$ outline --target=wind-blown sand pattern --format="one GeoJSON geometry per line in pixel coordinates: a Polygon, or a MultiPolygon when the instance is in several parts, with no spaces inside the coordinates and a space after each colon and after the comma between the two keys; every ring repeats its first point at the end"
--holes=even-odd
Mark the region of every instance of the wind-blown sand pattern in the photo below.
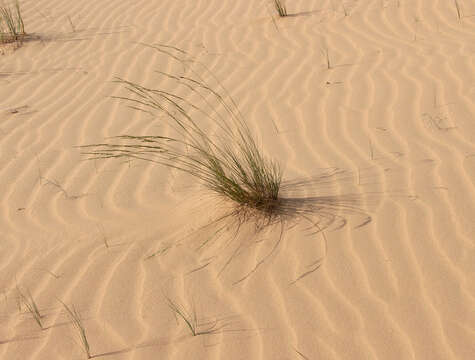
{"type": "Polygon", "coordinates": [[[0,360],[85,359],[77,333],[59,300],[76,307],[81,315],[93,356],[108,359],[428,359],[475,359],[475,41],[475,2],[468,0],[306,0],[286,1],[289,17],[279,19],[269,1],[192,0],[22,0],[25,29],[38,38],[0,56],[0,360]],[[158,117],[136,111],[110,97],[124,94],[115,76],[151,86],[174,84],[154,71],[176,73],[181,68],[169,57],[142,44],[164,44],[180,48],[207,66],[228,90],[265,151],[282,165],[284,172],[283,197],[326,198],[327,204],[308,219],[297,219],[256,232],[250,223],[237,230],[231,218],[214,224],[222,205],[191,177],[142,161],[87,160],[76,146],[102,142],[105,137],[124,134],[142,135],[168,132],[158,117]],[[200,329],[212,331],[193,338],[184,321],[171,311],[167,299],[191,311],[195,307],[200,329]],[[18,289],[30,292],[42,315],[43,331],[23,305],[19,310],[18,289]],[[329,226],[313,224],[324,214],[336,217],[329,226]]]}

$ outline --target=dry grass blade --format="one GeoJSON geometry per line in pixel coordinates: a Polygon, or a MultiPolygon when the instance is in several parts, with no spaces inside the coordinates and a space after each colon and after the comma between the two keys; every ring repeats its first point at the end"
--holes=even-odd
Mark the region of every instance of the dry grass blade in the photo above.
{"type": "Polygon", "coordinates": [[[42,321],[42,316],[34,299],[31,294],[28,290],[26,295],[18,288],[17,288],[19,299],[19,304],[20,308],[22,303],[23,304],[39,326],[42,330],[44,329],[42,321]]]}
{"type": "Polygon", "coordinates": [[[62,304],[71,320],[78,333],[83,349],[86,354],[88,359],[92,358],[90,351],[90,347],[82,321],[80,315],[77,310],[73,304],[72,308],[68,307],[65,303],[58,299],[58,301],[62,304]]]}
{"type": "Polygon", "coordinates": [[[311,360],[307,357],[302,353],[294,347],[294,350],[302,359],[307,360],[311,360]]]}
{"type": "Polygon", "coordinates": [[[454,0],[455,5],[457,13],[458,19],[461,20],[462,16],[460,5],[458,1],[459,0],[454,0]]]}
{"type": "Polygon", "coordinates": [[[274,4],[277,11],[280,17],[284,17],[288,16],[288,14],[285,5],[284,5],[282,0],[274,0],[274,4]]]}
{"type": "Polygon", "coordinates": [[[167,298],[167,301],[170,308],[174,313],[175,315],[183,320],[189,328],[192,335],[195,336],[199,334],[197,330],[198,325],[197,320],[196,313],[193,308],[193,310],[192,314],[190,314],[184,309],[174,302],[171,299],[167,298]]]}
{"type": "Polygon", "coordinates": [[[16,2],[14,11],[10,6],[0,6],[0,43],[18,42],[22,42],[22,41],[26,34],[23,19],[21,13],[20,6],[18,2],[16,2]]]}
{"type": "Polygon", "coordinates": [[[209,324],[199,324],[197,317],[196,312],[194,305],[193,304],[191,312],[187,311],[184,307],[171,300],[170,298],[166,297],[169,306],[177,318],[181,318],[185,323],[191,332],[192,336],[196,336],[200,335],[211,334],[216,332],[220,329],[216,329],[216,322],[209,324]],[[203,329],[203,325],[207,326],[203,329]]]}
{"type": "MultiPolygon", "coordinates": [[[[127,158],[144,160],[163,165],[171,169],[178,169],[194,177],[215,193],[234,202],[240,206],[259,210],[264,213],[272,213],[279,205],[279,192],[282,174],[278,165],[264,156],[258,144],[231,97],[227,94],[223,95],[212,87],[207,81],[196,72],[190,64],[198,64],[194,60],[183,56],[184,51],[167,46],[158,45],[152,47],[182,64],[192,75],[172,75],[161,72],[158,73],[174,81],[179,89],[187,91],[189,95],[181,95],[162,89],[153,89],[119,78],[115,81],[119,83],[129,92],[129,96],[118,96],[114,98],[128,102],[133,109],[163,114],[173,134],[167,136],[157,135],[142,136],[126,135],[113,137],[118,143],[106,143],[81,146],[91,159],[104,158],[127,158]],[[209,126],[216,128],[211,133],[209,126]]],[[[207,68],[206,75],[214,76],[207,68]]]]}

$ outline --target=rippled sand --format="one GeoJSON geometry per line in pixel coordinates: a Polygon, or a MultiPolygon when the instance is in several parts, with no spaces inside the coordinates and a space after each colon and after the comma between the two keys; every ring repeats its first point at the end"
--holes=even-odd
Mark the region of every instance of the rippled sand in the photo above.
{"type": "Polygon", "coordinates": [[[0,57],[0,360],[85,359],[80,340],[59,299],[80,312],[92,355],[109,359],[257,359],[386,359],[475,359],[475,59],[475,2],[458,0],[462,16],[459,20],[454,1],[414,0],[287,0],[288,18],[278,18],[264,0],[23,0],[22,5],[26,30],[39,37],[0,57]],[[209,68],[231,95],[268,155],[279,161],[284,170],[283,196],[321,204],[308,218],[294,217],[258,231],[249,223],[238,229],[232,219],[216,223],[223,206],[192,178],[149,163],[106,160],[86,161],[75,146],[101,142],[105,137],[123,134],[161,134],[168,131],[161,118],[136,111],[110,96],[125,95],[115,76],[173,90],[173,83],[154,71],[178,73],[181,69],[169,56],[141,44],[167,44],[184,50],[209,68]],[[196,313],[199,330],[209,333],[193,337],[184,321],[172,312],[169,300],[196,313]],[[19,312],[18,291],[30,292],[42,315],[43,331],[24,307],[19,312]]]}

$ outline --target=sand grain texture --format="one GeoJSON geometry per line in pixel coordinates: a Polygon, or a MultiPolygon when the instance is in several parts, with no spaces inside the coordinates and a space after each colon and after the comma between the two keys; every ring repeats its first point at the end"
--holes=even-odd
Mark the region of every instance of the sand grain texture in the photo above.
{"type": "Polygon", "coordinates": [[[108,359],[320,359],[425,359],[430,360],[475,359],[475,62],[475,2],[459,0],[461,19],[453,1],[413,0],[287,0],[288,18],[270,17],[275,10],[264,1],[198,0],[23,0],[22,5],[26,30],[39,38],[0,56],[0,360],[85,359],[77,334],[58,299],[79,309],[94,357],[108,359]],[[126,107],[124,103],[110,98],[124,94],[115,77],[176,89],[174,83],[153,71],[180,72],[180,67],[172,59],[139,43],[179,46],[208,67],[229,91],[267,153],[280,162],[285,171],[283,196],[305,198],[326,197],[332,205],[306,219],[299,218],[257,231],[248,223],[236,233],[233,222],[209,224],[220,215],[221,204],[188,176],[141,161],[86,161],[75,146],[101,142],[105,137],[123,134],[146,135],[169,131],[158,118],[126,107]],[[166,298],[197,314],[200,329],[212,333],[193,337],[183,321],[173,315],[166,298]],[[28,312],[18,308],[18,287],[31,292],[43,317],[43,331],[28,312]],[[324,214],[336,216],[334,223],[318,232],[315,224],[324,214]]]}

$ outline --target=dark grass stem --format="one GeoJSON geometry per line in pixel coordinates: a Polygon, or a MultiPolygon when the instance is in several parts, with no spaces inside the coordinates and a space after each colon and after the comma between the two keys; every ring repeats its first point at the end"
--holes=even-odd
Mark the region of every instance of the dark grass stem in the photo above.
{"type": "Polygon", "coordinates": [[[462,16],[461,8],[459,3],[458,0],[454,0],[455,7],[457,12],[458,20],[461,20],[462,16]]]}
{"type": "Polygon", "coordinates": [[[288,14],[285,6],[282,0],[274,0],[274,4],[277,11],[280,17],[284,17],[288,16],[288,14]]]}
{"type": "Polygon", "coordinates": [[[30,313],[35,321],[42,330],[44,329],[42,318],[43,318],[35,301],[29,290],[28,289],[25,295],[19,288],[17,288],[19,299],[19,306],[21,310],[21,305],[24,305],[29,313],[30,313]]]}
{"type": "Polygon", "coordinates": [[[90,346],[87,338],[85,329],[82,322],[80,315],[74,305],[71,308],[65,304],[65,303],[58,299],[58,301],[62,304],[74,326],[79,336],[80,341],[83,349],[88,359],[92,358],[90,350],[90,346]]]}
{"type": "Polygon", "coordinates": [[[166,297],[167,302],[170,308],[174,314],[176,318],[179,318],[183,320],[189,329],[192,336],[197,336],[201,335],[212,334],[217,332],[221,329],[216,327],[217,321],[204,324],[199,322],[194,304],[192,306],[191,311],[189,311],[182,306],[177,303],[166,297]]]}

